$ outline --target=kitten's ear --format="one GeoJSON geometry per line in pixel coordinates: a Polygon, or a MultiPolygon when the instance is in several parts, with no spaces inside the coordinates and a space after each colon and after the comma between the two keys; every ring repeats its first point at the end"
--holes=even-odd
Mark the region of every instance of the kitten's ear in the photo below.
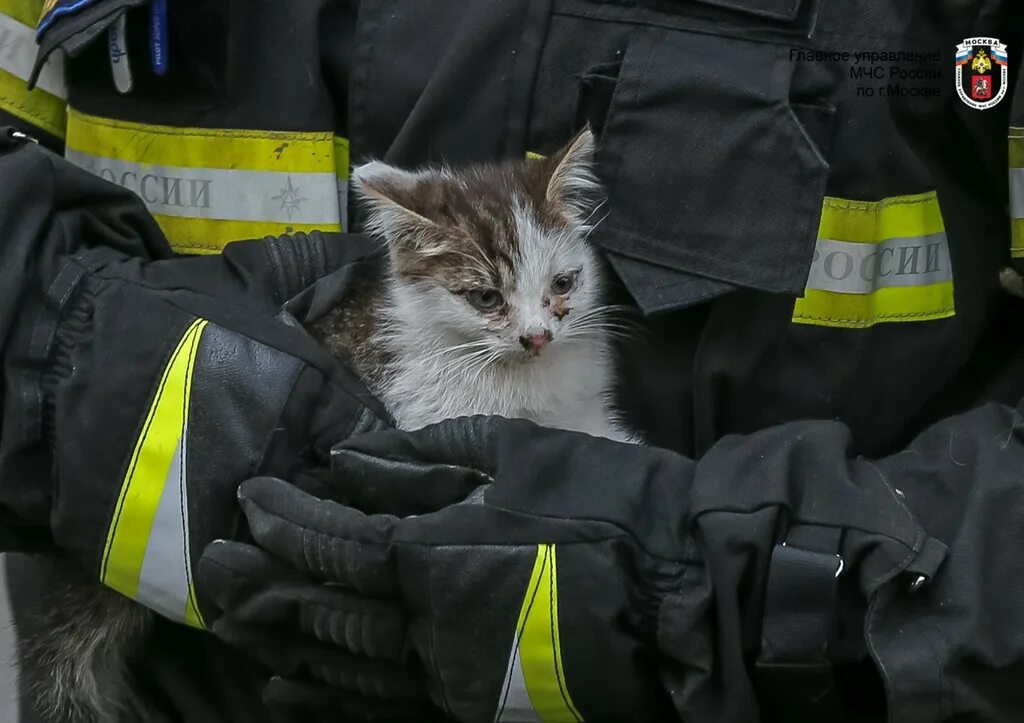
{"type": "Polygon", "coordinates": [[[547,159],[552,168],[546,192],[546,198],[548,202],[564,211],[572,218],[582,221],[589,214],[601,192],[601,186],[593,170],[596,142],[593,132],[585,126],[566,146],[547,159]]]}
{"type": "Polygon", "coordinates": [[[428,173],[407,171],[379,161],[372,161],[354,169],[352,180],[356,193],[368,207],[367,230],[384,238],[394,251],[406,250],[428,255],[435,251],[443,233],[439,226],[419,212],[423,205],[422,198],[430,177],[428,173]]]}

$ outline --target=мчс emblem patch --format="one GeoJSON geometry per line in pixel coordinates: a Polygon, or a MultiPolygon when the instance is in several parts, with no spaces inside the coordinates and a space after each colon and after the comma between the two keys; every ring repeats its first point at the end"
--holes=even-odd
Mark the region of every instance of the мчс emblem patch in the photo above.
{"type": "Polygon", "coordinates": [[[984,37],[966,38],[963,43],[956,46],[956,85],[958,94],[963,102],[974,109],[983,110],[993,107],[999,103],[1006,94],[1008,82],[1007,46],[995,38],[984,37]]]}

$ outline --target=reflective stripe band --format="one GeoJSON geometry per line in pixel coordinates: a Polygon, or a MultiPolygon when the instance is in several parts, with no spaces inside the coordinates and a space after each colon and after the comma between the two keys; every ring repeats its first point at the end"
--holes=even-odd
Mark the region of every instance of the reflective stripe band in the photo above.
{"type": "Polygon", "coordinates": [[[15,10],[9,10],[4,4],[4,9],[13,15],[0,13],[0,109],[5,111],[57,137],[63,137],[65,132],[65,96],[63,60],[60,52],[53,53],[42,70],[36,89],[29,92],[26,83],[34,64],[37,50],[32,27],[27,23],[35,21],[24,12],[27,8],[15,5],[15,10]]]}
{"type": "Polygon", "coordinates": [[[1015,127],[1011,126],[1008,135],[1009,166],[1012,168],[1024,168],[1024,127],[1015,127]]]}
{"type": "Polygon", "coordinates": [[[1015,258],[1024,258],[1024,127],[1011,127],[1008,139],[1010,174],[1009,179],[1011,227],[1011,256],[1015,258]]]}
{"type": "Polygon", "coordinates": [[[1024,218],[1013,218],[1011,221],[1011,257],[1016,258],[1024,258],[1024,218]]]}
{"type": "Polygon", "coordinates": [[[189,547],[187,481],[186,477],[188,416],[193,369],[199,342],[207,322],[200,319],[190,325],[176,346],[161,378],[129,463],[108,532],[100,573],[101,582],[172,620],[198,627],[204,627],[193,588],[189,547]]]}
{"type": "Polygon", "coordinates": [[[949,317],[955,315],[952,267],[944,225],[936,194],[931,192],[868,202],[831,198],[824,199],[818,239],[804,296],[796,300],[792,319],[794,323],[847,328],[865,328],[881,322],[919,321],[949,317]]]}
{"type": "Polygon", "coordinates": [[[572,701],[565,683],[559,637],[556,556],[555,545],[540,545],[520,612],[503,687],[494,720],[498,722],[507,721],[542,721],[546,723],[575,723],[583,720],[572,701]]]}
{"type": "Polygon", "coordinates": [[[93,116],[70,108],[69,113],[69,145],[78,151],[103,158],[167,166],[301,173],[336,173],[333,135],[328,133],[189,128],[134,123],[93,116]]]}
{"type": "Polygon", "coordinates": [[[347,194],[347,142],[340,144],[330,133],[315,133],[186,128],[129,123],[90,116],[71,109],[68,118],[67,156],[72,162],[138,194],[157,218],[175,249],[192,252],[216,252],[232,240],[296,231],[339,231],[342,226],[342,198],[347,194]],[[345,156],[338,166],[338,155],[343,148],[345,156]]]}
{"type": "Polygon", "coordinates": [[[68,147],[66,155],[72,162],[138,194],[153,213],[178,217],[224,219],[251,221],[289,222],[338,226],[337,186],[335,173],[285,173],[171,166],[132,162],[92,156],[68,147]]]}

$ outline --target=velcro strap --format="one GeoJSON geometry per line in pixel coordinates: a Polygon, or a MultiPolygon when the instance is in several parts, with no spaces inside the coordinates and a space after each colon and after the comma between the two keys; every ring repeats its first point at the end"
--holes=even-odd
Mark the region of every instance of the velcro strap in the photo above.
{"type": "Polygon", "coordinates": [[[771,557],[766,594],[760,654],[757,663],[757,681],[762,705],[771,719],[793,721],[819,719],[835,703],[828,694],[834,687],[833,672],[827,653],[835,618],[836,593],[843,562],[838,554],[841,532],[839,528],[801,526],[792,528],[784,543],[775,546],[771,557]]]}

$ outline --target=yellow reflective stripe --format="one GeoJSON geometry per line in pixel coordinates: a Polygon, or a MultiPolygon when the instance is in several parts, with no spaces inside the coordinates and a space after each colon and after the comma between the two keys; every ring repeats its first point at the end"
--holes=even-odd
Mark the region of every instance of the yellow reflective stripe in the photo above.
{"type": "Polygon", "coordinates": [[[288,233],[339,230],[326,224],[310,224],[225,220],[181,217],[153,214],[177,253],[194,254],[213,254],[221,252],[226,244],[238,240],[261,238],[267,235],[277,235],[288,233]]]}
{"type": "Polygon", "coordinates": [[[870,294],[848,294],[812,289],[805,290],[805,296],[797,300],[792,319],[796,323],[847,328],[862,328],[885,322],[923,321],[950,317],[955,314],[953,287],[953,282],[943,282],[921,287],[902,287],[880,288],[870,294]]]}
{"type": "Polygon", "coordinates": [[[182,621],[187,626],[204,630],[206,626],[200,612],[194,586],[189,582],[188,589],[188,603],[185,608],[184,617],[182,621]]]}
{"type": "Polygon", "coordinates": [[[4,14],[12,18],[29,27],[34,28],[38,25],[44,3],[40,0],[0,0],[0,13],[4,14]]]}
{"type": "Polygon", "coordinates": [[[560,646],[557,583],[556,545],[539,545],[533,568],[520,611],[505,681],[495,718],[496,722],[504,721],[537,720],[547,723],[577,723],[583,720],[573,702],[566,686],[560,646]]]}
{"type": "Polygon", "coordinates": [[[230,241],[298,231],[340,231],[344,224],[349,159],[348,140],[329,133],[290,132],[231,129],[180,128],[100,118],[71,109],[68,118],[67,159],[139,195],[153,213],[175,251],[190,253],[216,253],[230,241]]]}
{"type": "Polygon", "coordinates": [[[944,231],[944,226],[935,191],[913,195],[894,197],[875,202],[867,202],[828,197],[823,200],[823,211],[818,234],[819,238],[858,243],[872,243],[895,238],[924,236],[944,231]]]}
{"type": "Polygon", "coordinates": [[[944,224],[935,191],[868,202],[827,197],[824,201],[817,243],[805,293],[795,301],[792,319],[793,323],[843,328],[866,328],[878,323],[935,320],[955,315],[953,275],[944,224]]]}
{"type": "Polygon", "coordinates": [[[68,147],[90,155],[109,159],[177,167],[270,171],[299,173],[336,172],[335,166],[333,134],[325,133],[193,128],[137,123],[88,115],[72,108],[68,114],[68,147]]]}
{"type": "Polygon", "coordinates": [[[1024,218],[1013,218],[1011,221],[1011,256],[1014,258],[1024,258],[1024,218]]]}
{"type": "Polygon", "coordinates": [[[0,69],[0,109],[5,111],[59,138],[65,137],[66,121],[66,102],[40,88],[28,91],[24,80],[0,69]]]}
{"type": "Polygon", "coordinates": [[[526,159],[541,159],[545,158],[545,155],[532,151],[526,151],[526,159]]]}
{"type": "Polygon", "coordinates": [[[1009,166],[1012,168],[1024,168],[1024,127],[1011,127],[1008,135],[1009,143],[1009,166]]]}
{"type": "Polygon", "coordinates": [[[57,54],[51,57],[41,72],[36,90],[28,91],[27,82],[36,54],[34,35],[41,3],[24,0],[0,0],[0,109],[58,138],[64,138],[66,121],[66,108],[62,58],[57,54]]]}
{"type": "MultiPolygon", "coordinates": [[[[188,500],[181,497],[182,491],[168,490],[169,484],[178,484],[178,476],[169,481],[172,464],[184,465],[184,450],[193,368],[201,335],[208,322],[199,318],[189,326],[176,346],[162,375],[133,451],[121,488],[107,535],[99,578],[106,585],[175,619],[201,627],[202,622],[191,585],[189,570],[158,570],[159,575],[170,577],[172,586],[177,583],[185,591],[180,600],[141,599],[139,590],[144,584],[148,588],[158,587],[152,580],[142,581],[143,566],[149,549],[154,546],[166,546],[178,550],[187,547],[187,539],[159,540],[162,530],[153,528],[164,494],[170,492],[169,500],[184,509],[188,500]]],[[[174,529],[177,535],[188,534],[187,527],[174,529]]],[[[180,514],[171,517],[180,519],[180,514]]]]}

